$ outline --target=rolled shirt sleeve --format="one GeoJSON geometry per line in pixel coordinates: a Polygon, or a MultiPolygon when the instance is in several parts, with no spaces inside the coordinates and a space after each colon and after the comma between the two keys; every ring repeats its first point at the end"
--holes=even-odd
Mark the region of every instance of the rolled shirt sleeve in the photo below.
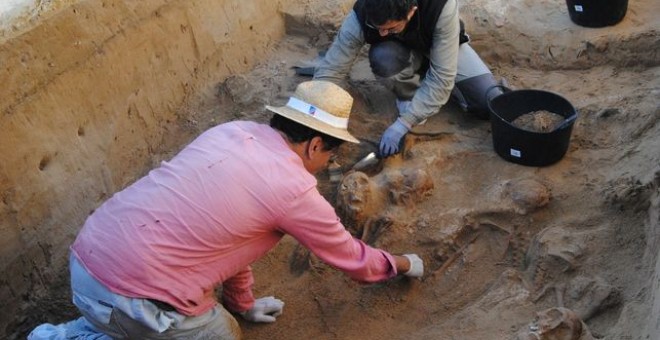
{"type": "Polygon", "coordinates": [[[224,306],[229,310],[235,312],[241,312],[249,310],[254,304],[254,298],[252,288],[254,281],[252,271],[250,266],[247,267],[233,276],[223,282],[222,287],[222,301],[224,306]]]}

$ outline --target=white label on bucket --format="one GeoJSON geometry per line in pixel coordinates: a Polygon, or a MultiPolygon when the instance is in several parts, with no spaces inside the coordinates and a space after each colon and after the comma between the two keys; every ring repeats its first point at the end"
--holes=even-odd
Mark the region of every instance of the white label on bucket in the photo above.
{"type": "Polygon", "coordinates": [[[521,153],[520,150],[512,149],[510,149],[510,152],[511,156],[519,158],[521,157],[521,153]]]}
{"type": "Polygon", "coordinates": [[[583,7],[580,5],[575,5],[574,7],[576,12],[583,12],[583,7]]]}

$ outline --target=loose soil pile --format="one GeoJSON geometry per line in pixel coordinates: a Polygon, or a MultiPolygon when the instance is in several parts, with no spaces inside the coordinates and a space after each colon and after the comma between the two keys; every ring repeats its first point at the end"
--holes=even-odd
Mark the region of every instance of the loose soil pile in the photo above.
{"type": "Polygon", "coordinates": [[[549,111],[541,110],[524,114],[515,119],[511,123],[512,125],[521,129],[533,132],[551,132],[561,124],[565,120],[563,116],[549,111]]]}

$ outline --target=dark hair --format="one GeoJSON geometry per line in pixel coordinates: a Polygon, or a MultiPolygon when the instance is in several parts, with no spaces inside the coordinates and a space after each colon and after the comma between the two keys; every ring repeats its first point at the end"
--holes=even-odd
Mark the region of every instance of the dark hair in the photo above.
{"type": "Polygon", "coordinates": [[[273,128],[283,132],[291,143],[299,143],[311,140],[318,135],[323,140],[323,150],[326,151],[332,150],[338,148],[344,141],[338,138],[330,136],[289,119],[278,114],[274,114],[271,118],[270,125],[273,128]]]}
{"type": "Polygon", "coordinates": [[[378,26],[382,25],[391,20],[395,20],[398,21],[407,19],[407,16],[411,8],[417,5],[417,0],[365,0],[366,20],[368,24],[378,26]]]}

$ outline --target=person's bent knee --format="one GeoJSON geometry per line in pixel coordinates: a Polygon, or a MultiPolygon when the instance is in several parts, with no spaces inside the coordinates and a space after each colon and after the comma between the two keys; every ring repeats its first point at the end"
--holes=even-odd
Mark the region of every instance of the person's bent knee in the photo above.
{"type": "Polygon", "coordinates": [[[221,305],[216,305],[209,313],[211,321],[199,331],[198,335],[202,338],[229,340],[238,340],[242,339],[242,332],[239,324],[235,317],[221,305]]]}
{"type": "Polygon", "coordinates": [[[386,78],[396,75],[402,71],[411,64],[410,60],[411,50],[400,43],[395,41],[385,41],[371,46],[369,52],[369,60],[372,71],[376,76],[386,78]]]}

